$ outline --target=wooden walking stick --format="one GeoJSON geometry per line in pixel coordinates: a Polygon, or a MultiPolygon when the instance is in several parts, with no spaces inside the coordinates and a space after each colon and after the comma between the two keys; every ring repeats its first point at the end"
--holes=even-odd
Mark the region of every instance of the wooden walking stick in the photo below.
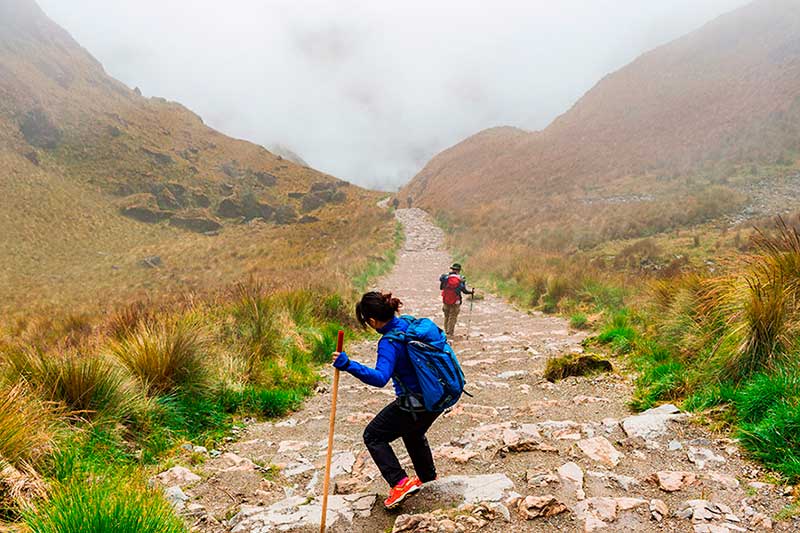
{"type": "MultiPolygon", "coordinates": [[[[330,415],[328,443],[326,458],[325,475],[323,485],[323,495],[321,517],[320,533],[325,533],[326,527],[326,520],[330,479],[331,470],[332,454],[334,443],[334,432],[340,370],[335,368],[332,389],[332,402],[330,415]]],[[[344,332],[340,330],[338,334],[336,352],[341,352],[343,348],[344,332]]]]}

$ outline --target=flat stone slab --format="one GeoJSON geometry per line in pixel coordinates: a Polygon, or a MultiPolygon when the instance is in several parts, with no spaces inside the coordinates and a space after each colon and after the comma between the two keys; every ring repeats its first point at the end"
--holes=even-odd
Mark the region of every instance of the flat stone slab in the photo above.
{"type": "Polygon", "coordinates": [[[482,502],[497,502],[503,500],[514,486],[513,481],[504,474],[469,475],[450,476],[426,484],[425,490],[430,494],[449,499],[454,499],[464,503],[475,504],[482,502]]]}
{"type": "Polygon", "coordinates": [[[622,420],[621,424],[623,429],[628,437],[633,438],[640,437],[646,440],[651,440],[665,435],[668,431],[667,423],[670,420],[680,419],[686,416],[680,412],[680,409],[671,404],[667,404],[643,412],[638,415],[628,417],[622,420]]]}
{"type": "MultiPolygon", "coordinates": [[[[291,531],[304,528],[319,528],[321,524],[322,503],[320,499],[316,498],[310,501],[306,498],[301,496],[293,496],[267,507],[255,506],[243,506],[240,512],[231,519],[232,533],[268,533],[276,531],[291,531]]],[[[377,498],[376,494],[362,493],[349,495],[337,495],[329,496],[326,517],[326,526],[332,528],[338,525],[351,524],[355,516],[368,517],[377,498]]]]}

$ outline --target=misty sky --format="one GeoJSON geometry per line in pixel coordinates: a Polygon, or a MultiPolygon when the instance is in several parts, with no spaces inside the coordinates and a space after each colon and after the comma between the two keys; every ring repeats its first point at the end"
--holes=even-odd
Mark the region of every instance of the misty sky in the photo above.
{"type": "Polygon", "coordinates": [[[268,146],[278,142],[292,148],[315,168],[368,187],[395,188],[409,180],[435,153],[484,128],[503,124],[538,130],[562,113],[606,74],[621,67],[645,51],[681,35],[730,10],[745,4],[749,0],[407,0],[403,2],[380,0],[78,0],[38,0],[44,9],[102,62],[110,74],[150,96],[162,96],[183,103],[202,116],[206,123],[226,133],[268,146]]]}

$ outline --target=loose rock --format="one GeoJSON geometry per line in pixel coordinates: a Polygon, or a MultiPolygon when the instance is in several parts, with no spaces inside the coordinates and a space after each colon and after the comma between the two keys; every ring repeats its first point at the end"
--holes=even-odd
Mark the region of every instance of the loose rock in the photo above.
{"type": "Polygon", "coordinates": [[[518,505],[518,511],[521,517],[530,520],[541,517],[549,517],[557,515],[567,511],[567,507],[556,499],[555,496],[549,495],[539,497],[529,496],[520,501],[518,505]]]}

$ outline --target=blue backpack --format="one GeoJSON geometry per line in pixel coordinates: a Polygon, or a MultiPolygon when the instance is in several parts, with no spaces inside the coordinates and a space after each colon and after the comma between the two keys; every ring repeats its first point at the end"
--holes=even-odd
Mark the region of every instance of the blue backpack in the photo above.
{"type": "MultiPolygon", "coordinates": [[[[422,392],[422,402],[426,411],[440,412],[454,405],[463,393],[466,382],[463,372],[454,352],[448,343],[445,334],[434,322],[426,318],[418,319],[408,315],[399,317],[410,324],[406,332],[395,330],[387,333],[384,338],[405,343],[411,363],[415,370],[422,392]]],[[[405,389],[404,385],[400,383],[401,387],[405,389]]]]}

